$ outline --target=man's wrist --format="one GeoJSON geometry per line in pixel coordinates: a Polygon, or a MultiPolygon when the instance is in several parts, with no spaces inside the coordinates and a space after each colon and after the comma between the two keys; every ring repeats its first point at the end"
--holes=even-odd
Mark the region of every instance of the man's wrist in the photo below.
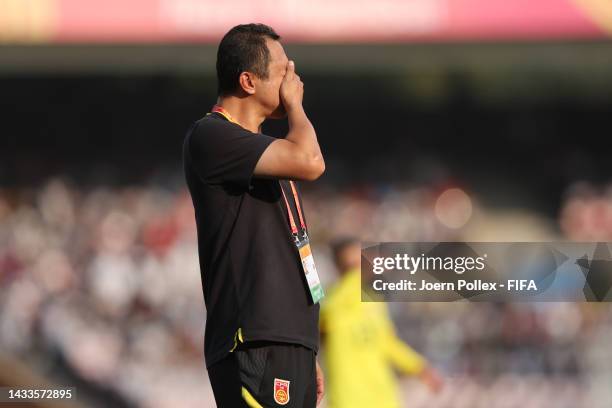
{"type": "Polygon", "coordinates": [[[297,103],[299,104],[294,104],[286,108],[288,116],[306,115],[305,114],[305,112],[301,103],[297,103]]]}

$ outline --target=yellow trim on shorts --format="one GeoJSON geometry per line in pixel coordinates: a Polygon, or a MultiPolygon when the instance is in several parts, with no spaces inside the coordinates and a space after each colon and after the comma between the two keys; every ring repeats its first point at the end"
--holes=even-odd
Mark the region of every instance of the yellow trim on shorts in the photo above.
{"type": "Polygon", "coordinates": [[[260,404],[259,404],[246,388],[243,385],[242,390],[242,397],[250,408],[265,408],[260,404]]]}
{"type": "Polygon", "coordinates": [[[231,347],[230,352],[233,352],[236,348],[237,347],[239,342],[242,343],[244,342],[241,329],[239,327],[234,336],[234,344],[232,348],[231,347]]]}

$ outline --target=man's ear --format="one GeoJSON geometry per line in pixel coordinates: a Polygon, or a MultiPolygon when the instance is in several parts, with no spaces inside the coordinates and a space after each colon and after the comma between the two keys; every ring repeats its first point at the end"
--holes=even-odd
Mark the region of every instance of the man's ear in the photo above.
{"type": "Polygon", "coordinates": [[[245,71],[240,74],[239,79],[239,84],[242,90],[248,94],[252,96],[255,92],[255,83],[256,79],[254,74],[246,71],[245,71]]]}

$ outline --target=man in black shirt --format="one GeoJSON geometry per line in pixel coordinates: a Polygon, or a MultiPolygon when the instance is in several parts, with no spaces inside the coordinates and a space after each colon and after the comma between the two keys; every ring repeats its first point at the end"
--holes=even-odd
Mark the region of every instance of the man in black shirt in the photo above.
{"type": "Polygon", "coordinates": [[[318,329],[319,301],[322,293],[308,244],[306,223],[295,180],[316,180],[324,171],[325,166],[314,129],[302,108],[303,84],[296,73],[293,61],[289,61],[275,31],[261,23],[235,26],[222,39],[217,53],[218,101],[210,113],[194,123],[185,138],[183,152],[185,174],[195,210],[202,281],[207,313],[205,336],[205,359],[217,405],[223,408],[272,406],[315,407],[323,396],[323,377],[316,359],[319,337],[318,329]],[[277,139],[260,133],[264,119],[288,117],[289,131],[284,139],[277,139]]]}

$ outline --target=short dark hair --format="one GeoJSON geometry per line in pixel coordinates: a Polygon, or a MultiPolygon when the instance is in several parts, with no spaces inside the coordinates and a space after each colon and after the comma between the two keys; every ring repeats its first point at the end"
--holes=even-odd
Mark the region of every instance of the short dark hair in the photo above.
{"type": "Polygon", "coordinates": [[[242,24],[234,27],[226,33],[219,45],[217,56],[216,67],[218,82],[218,96],[227,95],[236,91],[240,74],[245,71],[251,72],[263,79],[268,79],[268,67],[270,55],[266,42],[266,38],[278,41],[281,37],[270,27],[263,24],[242,24]]]}

